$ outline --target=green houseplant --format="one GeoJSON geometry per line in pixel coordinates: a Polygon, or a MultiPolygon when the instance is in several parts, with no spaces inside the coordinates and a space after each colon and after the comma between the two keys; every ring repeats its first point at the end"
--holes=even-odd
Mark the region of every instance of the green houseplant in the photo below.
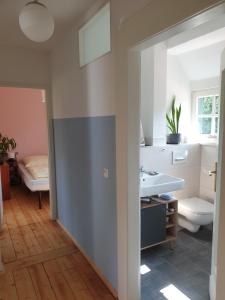
{"type": "Polygon", "coordinates": [[[0,164],[2,164],[7,158],[9,150],[10,151],[14,150],[16,147],[16,143],[14,139],[12,138],[8,138],[7,136],[3,136],[0,132],[0,164]]]}
{"type": "Polygon", "coordinates": [[[170,132],[167,136],[167,144],[179,144],[181,141],[181,135],[179,132],[179,128],[181,113],[181,103],[177,108],[175,104],[176,100],[176,96],[174,95],[172,99],[172,103],[170,116],[167,112],[166,116],[167,126],[170,132]]]}

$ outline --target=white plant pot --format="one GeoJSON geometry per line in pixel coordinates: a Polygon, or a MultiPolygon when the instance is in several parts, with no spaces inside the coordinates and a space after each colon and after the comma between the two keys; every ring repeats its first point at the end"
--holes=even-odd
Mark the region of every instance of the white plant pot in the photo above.
{"type": "Polygon", "coordinates": [[[16,157],[16,153],[14,152],[9,152],[8,154],[8,158],[11,159],[15,159],[16,157]]]}

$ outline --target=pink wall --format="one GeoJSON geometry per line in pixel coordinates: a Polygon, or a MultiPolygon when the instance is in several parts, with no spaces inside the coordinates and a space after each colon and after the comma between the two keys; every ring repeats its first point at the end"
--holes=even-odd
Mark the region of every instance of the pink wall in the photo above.
{"type": "Polygon", "coordinates": [[[31,89],[17,88],[0,87],[0,133],[4,134],[15,139],[17,143],[16,151],[19,152],[18,158],[20,159],[26,155],[43,154],[48,154],[47,124],[46,119],[46,104],[42,102],[42,90],[31,89]]]}

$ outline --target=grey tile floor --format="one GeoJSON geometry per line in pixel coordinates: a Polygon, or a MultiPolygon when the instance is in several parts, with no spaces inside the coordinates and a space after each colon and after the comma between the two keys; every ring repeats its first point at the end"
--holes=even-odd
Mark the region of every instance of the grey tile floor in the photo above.
{"type": "Polygon", "coordinates": [[[212,228],[208,227],[202,227],[198,233],[194,234],[190,233],[184,229],[179,232],[176,247],[174,250],[170,250],[167,244],[151,248],[142,252],[141,259],[141,263],[147,265],[151,270],[151,272],[141,276],[141,284],[142,300],[157,300],[166,299],[160,291],[162,289],[172,284],[191,300],[208,300],[209,298],[208,292],[209,288],[209,279],[211,263],[212,235],[212,228]]]}

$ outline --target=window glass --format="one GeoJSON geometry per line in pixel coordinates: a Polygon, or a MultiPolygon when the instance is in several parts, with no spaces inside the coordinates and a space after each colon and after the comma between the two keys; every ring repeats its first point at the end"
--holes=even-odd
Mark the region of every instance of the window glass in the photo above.
{"type": "Polygon", "coordinates": [[[200,134],[211,134],[212,120],[212,118],[199,118],[199,126],[200,134]]]}
{"type": "Polygon", "coordinates": [[[111,50],[110,21],[110,3],[108,3],[93,16],[79,31],[79,46],[80,66],[83,66],[91,62],[107,53],[111,50]]]}
{"type": "Polygon", "coordinates": [[[213,98],[211,97],[201,97],[200,99],[199,97],[198,106],[198,110],[199,114],[211,114],[212,112],[213,102],[213,98]]]}
{"type": "Polygon", "coordinates": [[[218,134],[219,128],[219,113],[220,99],[218,95],[208,95],[206,96],[201,96],[197,98],[197,112],[198,120],[199,134],[204,135],[216,136],[218,134]]]}

